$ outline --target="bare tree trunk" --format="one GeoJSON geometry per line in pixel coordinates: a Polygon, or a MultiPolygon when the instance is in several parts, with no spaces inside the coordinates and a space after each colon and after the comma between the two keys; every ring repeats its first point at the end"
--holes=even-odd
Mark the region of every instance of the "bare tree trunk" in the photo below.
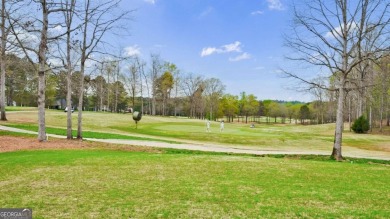
{"type": "Polygon", "coordinates": [[[386,108],[385,112],[386,116],[385,115],[386,121],[386,126],[389,126],[390,125],[389,114],[388,115],[389,108],[389,104],[387,100],[386,102],[386,108]]]}
{"type": "Polygon", "coordinates": [[[72,105],[71,101],[72,87],[71,82],[72,84],[72,77],[71,79],[72,71],[70,57],[70,33],[68,33],[67,40],[67,94],[66,98],[67,108],[67,139],[72,139],[72,105]]]}
{"type": "Polygon", "coordinates": [[[141,104],[141,112],[143,116],[144,113],[144,107],[143,94],[143,90],[142,75],[143,69],[143,65],[142,63],[142,67],[140,63],[139,64],[138,68],[139,66],[140,76],[140,88],[141,104]]]}
{"type": "Polygon", "coordinates": [[[210,106],[210,120],[214,120],[213,117],[213,108],[214,107],[210,106]]]}
{"type": "Polygon", "coordinates": [[[0,79],[1,77],[0,86],[0,93],[1,97],[0,98],[0,102],[1,116],[0,120],[5,121],[7,120],[6,116],[5,105],[5,70],[5,63],[3,57],[4,57],[2,54],[0,59],[1,65],[1,74],[0,79]]]}
{"type": "Polygon", "coordinates": [[[6,41],[5,22],[5,18],[6,14],[5,9],[5,0],[2,0],[1,20],[1,48],[0,61],[1,67],[0,65],[1,70],[0,81],[0,104],[1,116],[0,120],[5,121],[7,120],[6,116],[5,105],[6,100],[5,97],[5,74],[6,70],[5,59],[6,41]]]}
{"type": "MultiPolygon", "coordinates": [[[[83,138],[82,130],[83,112],[83,103],[84,91],[84,87],[85,67],[85,61],[86,61],[85,57],[86,57],[85,53],[86,53],[85,49],[82,50],[81,63],[81,67],[80,71],[81,77],[79,93],[78,113],[77,138],[77,139],[82,140],[83,138]]],[[[85,48],[86,40],[86,31],[83,32],[84,36],[83,48],[85,48]]],[[[87,22],[85,22],[84,27],[85,31],[87,29],[86,24],[87,26],[87,22]]],[[[88,6],[89,4],[89,0],[88,1],[88,6]]]]}
{"type": "Polygon", "coordinates": [[[349,105],[348,109],[349,107],[348,111],[348,115],[349,129],[350,133],[352,131],[351,126],[351,98],[349,98],[349,105]]]}
{"type": "Polygon", "coordinates": [[[118,60],[118,62],[117,71],[115,85],[115,97],[114,112],[118,112],[118,92],[119,94],[118,88],[119,90],[118,85],[118,80],[120,69],[119,64],[120,64],[118,60]]]}
{"type": "MultiPolygon", "coordinates": [[[[335,138],[334,145],[332,153],[332,157],[339,161],[343,159],[342,154],[341,148],[342,142],[343,122],[343,118],[344,98],[344,90],[343,86],[340,86],[339,90],[338,88],[339,93],[338,102],[337,108],[336,121],[335,138]]],[[[344,83],[344,81],[341,82],[344,83]]]]}
{"type": "Polygon", "coordinates": [[[372,122],[372,106],[370,106],[369,111],[369,120],[370,132],[372,132],[373,125],[372,122]]]}
{"type": "MultiPolygon", "coordinates": [[[[107,107],[106,111],[111,111],[110,100],[110,92],[111,88],[109,87],[111,87],[110,84],[110,76],[111,72],[110,71],[112,70],[108,69],[107,70],[107,107]]],[[[111,68],[111,66],[108,67],[111,68]]]]}
{"type": "Polygon", "coordinates": [[[152,94],[152,115],[155,116],[156,114],[156,101],[155,94],[152,94]]]}
{"type": "Polygon", "coordinates": [[[178,80],[176,80],[175,83],[175,90],[174,105],[174,116],[177,117],[177,96],[178,96],[177,94],[178,90],[178,86],[177,84],[178,80]]]}
{"type": "Polygon", "coordinates": [[[73,108],[72,107],[71,97],[72,93],[72,71],[73,71],[71,59],[71,49],[72,45],[71,38],[71,29],[73,20],[74,10],[75,0],[69,0],[65,2],[66,11],[65,9],[64,13],[66,26],[67,30],[66,35],[66,44],[67,50],[66,57],[67,79],[67,95],[66,99],[67,103],[67,139],[71,139],[73,138],[72,133],[72,112],[73,108]]]}
{"type": "Polygon", "coordinates": [[[380,111],[380,132],[383,132],[383,123],[382,125],[383,121],[383,117],[384,101],[384,96],[383,92],[381,92],[381,96],[380,111]]]}
{"type": "Polygon", "coordinates": [[[86,0],[85,5],[84,23],[83,26],[83,39],[81,51],[81,61],[80,72],[81,76],[80,87],[79,99],[78,108],[78,122],[77,135],[77,139],[81,140],[83,139],[82,130],[82,124],[83,118],[82,114],[83,108],[84,86],[85,68],[85,64],[87,56],[86,54],[87,46],[87,34],[88,22],[89,14],[90,0],[86,0]]]}
{"type": "MultiPolygon", "coordinates": [[[[70,66],[68,64],[67,75],[67,94],[66,98],[67,106],[67,139],[72,139],[72,111],[71,94],[72,92],[71,79],[72,81],[71,77],[72,71],[70,66]]],[[[70,57],[66,58],[69,59],[68,61],[70,62],[70,57]]],[[[70,55],[70,50],[69,53],[70,55]]]]}
{"type": "Polygon", "coordinates": [[[359,117],[363,115],[363,103],[364,93],[363,95],[364,91],[363,84],[364,83],[362,78],[360,81],[360,86],[363,88],[359,89],[361,91],[357,93],[359,94],[358,97],[358,108],[357,117],[359,117]]]}
{"type": "Polygon", "coordinates": [[[103,74],[104,62],[102,62],[101,65],[101,77],[100,92],[100,111],[104,110],[103,109],[103,94],[104,96],[103,87],[103,77],[104,79],[103,74]]]}
{"type": "MultiPolygon", "coordinates": [[[[85,64],[85,60],[86,59],[82,58],[81,63],[81,68],[80,72],[81,76],[80,87],[79,99],[78,108],[78,120],[77,135],[77,139],[81,140],[83,139],[82,134],[82,117],[83,105],[84,87],[84,78],[85,64]]],[[[85,55],[84,56],[85,58],[85,55]]]]}
{"type": "Polygon", "coordinates": [[[38,138],[39,141],[46,141],[47,139],[46,133],[45,118],[45,90],[46,86],[45,82],[46,60],[47,44],[48,20],[48,14],[49,14],[46,1],[42,0],[41,2],[42,10],[42,17],[43,15],[42,24],[41,36],[38,55],[39,60],[38,81],[38,138]]]}

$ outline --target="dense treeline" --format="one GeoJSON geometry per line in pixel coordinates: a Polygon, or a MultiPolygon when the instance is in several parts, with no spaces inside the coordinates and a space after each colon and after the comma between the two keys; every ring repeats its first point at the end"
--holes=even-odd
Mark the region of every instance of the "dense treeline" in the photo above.
{"type": "MultiPolygon", "coordinates": [[[[335,106],[337,92],[314,89],[311,92],[316,100],[309,103],[304,103],[297,101],[267,100],[258,100],[255,95],[243,92],[238,96],[224,93],[225,87],[219,79],[213,78],[207,78],[191,73],[182,73],[174,64],[163,61],[156,55],[151,55],[151,63],[156,66],[149,66],[138,57],[134,57],[124,63],[119,72],[115,62],[107,62],[102,64],[92,72],[84,78],[84,89],[83,110],[117,112],[141,111],[145,114],[167,116],[181,116],[211,120],[224,119],[228,122],[251,122],[317,124],[331,123],[335,122],[336,116],[335,106]],[[142,67],[136,64],[142,62],[142,67]]],[[[372,74],[369,82],[371,86],[366,89],[363,97],[358,90],[351,90],[347,96],[348,101],[345,102],[347,110],[344,114],[344,122],[353,121],[362,115],[369,119],[372,126],[381,128],[385,125],[389,126],[390,120],[389,110],[390,66],[390,58],[384,58],[372,67],[372,74]],[[359,108],[361,103],[363,108],[359,108]]],[[[29,106],[36,106],[37,76],[27,60],[13,55],[7,55],[8,63],[6,85],[6,99],[7,105],[29,106]]],[[[66,71],[50,71],[47,76],[46,95],[46,107],[51,108],[62,109],[66,108],[66,71]]],[[[79,89],[72,89],[72,105],[76,108],[79,98],[79,89]]],[[[81,79],[79,70],[72,73],[72,83],[77,86],[81,79]]]]}

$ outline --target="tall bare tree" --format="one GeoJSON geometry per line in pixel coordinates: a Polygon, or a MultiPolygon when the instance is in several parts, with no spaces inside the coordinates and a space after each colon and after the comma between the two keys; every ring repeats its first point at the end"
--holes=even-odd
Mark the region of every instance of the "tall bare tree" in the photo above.
{"type": "Polygon", "coordinates": [[[210,120],[212,120],[216,119],[216,115],[215,115],[220,101],[219,100],[222,96],[225,89],[225,87],[219,79],[215,78],[205,79],[205,92],[209,108],[210,116],[210,120]]]}
{"type": "Polygon", "coordinates": [[[177,114],[178,104],[179,104],[178,100],[181,93],[180,84],[182,82],[182,78],[181,75],[180,70],[176,68],[176,69],[177,70],[173,71],[174,83],[174,98],[173,102],[174,106],[174,115],[176,118],[177,114]]]}
{"type": "MultiPolygon", "coordinates": [[[[332,155],[335,159],[342,160],[342,139],[344,104],[346,93],[352,83],[358,84],[351,77],[351,73],[360,65],[367,62],[377,60],[384,52],[389,50],[389,34],[388,30],[390,21],[389,16],[389,9],[390,5],[389,1],[381,0],[359,0],[355,1],[349,0],[312,0],[302,2],[302,5],[294,5],[293,29],[286,38],[286,44],[295,51],[296,56],[289,56],[290,60],[302,62],[314,67],[315,71],[320,72],[325,69],[330,75],[336,79],[336,90],[338,97],[336,119],[335,137],[332,155]]],[[[284,71],[289,76],[298,79],[312,85],[325,89],[330,88],[312,82],[304,77],[291,72],[284,71]]]]}
{"type": "Polygon", "coordinates": [[[128,77],[125,77],[125,84],[128,90],[131,97],[131,100],[133,109],[134,109],[136,96],[138,92],[138,87],[140,79],[141,79],[138,71],[140,70],[138,66],[136,61],[134,61],[129,67],[129,71],[128,77]]]}
{"type": "Polygon", "coordinates": [[[157,103],[156,99],[158,91],[158,79],[161,73],[162,67],[163,69],[162,61],[159,55],[157,54],[151,54],[151,64],[150,79],[151,83],[152,103],[151,115],[156,115],[156,107],[157,103]]]}
{"type": "MultiPolygon", "coordinates": [[[[49,37],[49,28],[52,29],[60,25],[61,27],[61,21],[49,23],[49,15],[59,13],[65,10],[61,2],[62,1],[50,0],[33,0],[32,3],[38,4],[42,18],[36,18],[29,16],[17,22],[11,26],[12,32],[21,49],[24,53],[29,61],[35,66],[36,62],[34,60],[35,57],[30,54],[33,53],[38,59],[38,68],[37,66],[38,75],[38,141],[46,141],[47,137],[46,134],[45,111],[45,102],[46,80],[46,72],[50,69],[47,63],[47,54],[49,46],[49,43],[57,40],[66,34],[66,33],[53,34],[49,37]],[[40,33],[38,45],[32,45],[29,38],[25,38],[26,34],[33,34],[40,33]]],[[[26,5],[26,9],[32,6],[30,5],[26,5]]]]}
{"type": "MultiPolygon", "coordinates": [[[[116,30],[125,28],[122,22],[128,20],[128,17],[131,11],[121,11],[119,5],[122,0],[108,1],[97,1],[85,0],[83,9],[80,16],[83,23],[81,30],[82,34],[82,38],[80,39],[81,61],[80,66],[81,78],[78,108],[78,121],[77,138],[82,140],[82,115],[84,91],[84,78],[86,66],[86,62],[92,58],[91,56],[96,53],[104,53],[104,50],[98,46],[108,44],[104,41],[104,37],[116,30]]],[[[103,61],[101,70],[103,72],[103,61]]],[[[102,101],[100,106],[102,108],[102,101]]]]}
{"type": "Polygon", "coordinates": [[[76,0],[66,0],[62,2],[64,9],[63,14],[65,19],[66,35],[66,52],[65,57],[64,64],[67,74],[67,90],[66,101],[67,107],[66,105],[67,111],[67,139],[73,139],[72,132],[72,114],[73,110],[72,101],[72,75],[74,68],[75,63],[73,63],[71,55],[73,42],[72,41],[72,29],[75,12],[75,6],[76,0]]]}
{"type": "Polygon", "coordinates": [[[193,74],[194,73],[188,73],[184,79],[182,84],[183,88],[182,87],[184,94],[188,97],[190,106],[189,117],[193,118],[196,117],[197,111],[201,106],[201,100],[204,89],[204,80],[201,76],[193,74]]]}
{"type": "MultiPolygon", "coordinates": [[[[143,79],[142,81],[143,75],[145,78],[144,66],[145,68],[146,63],[143,61],[137,56],[135,58],[135,63],[138,69],[139,75],[139,82],[140,90],[139,88],[140,95],[141,109],[141,113],[144,114],[144,104],[143,87],[143,79]]],[[[147,81],[144,82],[147,84],[147,81]]]]}
{"type": "Polygon", "coordinates": [[[2,7],[1,12],[1,37],[0,58],[0,65],[1,70],[0,81],[0,107],[1,113],[0,120],[6,121],[5,102],[5,71],[6,73],[5,67],[6,69],[5,60],[5,55],[7,35],[8,35],[6,31],[6,13],[5,6],[6,8],[5,0],[2,0],[1,7],[2,7]]]}

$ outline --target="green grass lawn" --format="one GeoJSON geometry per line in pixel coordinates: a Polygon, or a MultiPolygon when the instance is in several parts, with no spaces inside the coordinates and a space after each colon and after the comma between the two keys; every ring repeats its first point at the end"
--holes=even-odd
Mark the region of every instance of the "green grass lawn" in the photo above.
{"type": "Polygon", "coordinates": [[[381,164],[360,164],[348,162],[335,162],[282,159],[263,157],[196,154],[131,152],[108,150],[62,150],[46,151],[25,151],[0,153],[0,207],[5,208],[31,207],[35,218],[192,218],[347,218],[387,218],[390,214],[390,198],[389,194],[390,166],[381,164]]]}
{"type": "Polygon", "coordinates": [[[22,137],[36,137],[36,135],[23,133],[13,132],[0,130],[0,136],[7,136],[22,137]]]}
{"type": "MultiPolygon", "coordinates": [[[[327,151],[331,151],[333,143],[334,129],[334,124],[318,125],[314,125],[276,124],[256,124],[256,128],[249,128],[250,124],[240,123],[225,123],[225,132],[219,133],[219,122],[211,122],[211,133],[206,133],[205,128],[205,121],[185,118],[176,118],[144,116],[136,129],[131,114],[122,114],[99,112],[83,112],[84,134],[97,133],[94,138],[99,138],[100,133],[107,133],[107,139],[111,134],[111,137],[120,138],[124,135],[140,135],[140,137],[158,138],[171,141],[179,140],[184,141],[194,141],[221,144],[225,144],[237,147],[247,147],[259,149],[299,150],[303,149],[308,150],[327,151]]],[[[348,131],[346,126],[346,130],[343,135],[343,146],[375,151],[386,151],[390,152],[390,136],[375,134],[355,134],[348,131]]],[[[37,112],[16,112],[8,115],[9,122],[0,124],[21,125],[32,124],[36,126],[37,122],[37,112]]],[[[66,113],[58,110],[46,110],[46,121],[50,131],[52,128],[61,129],[63,133],[66,126],[66,113]]],[[[77,113],[73,113],[73,127],[76,127],[77,121],[77,113]]]]}
{"type": "Polygon", "coordinates": [[[6,112],[15,111],[37,111],[37,107],[27,107],[11,106],[6,106],[6,112]]]}
{"type": "MultiPolygon", "coordinates": [[[[164,142],[171,143],[177,143],[179,142],[171,141],[167,141],[155,138],[147,138],[134,136],[117,134],[113,133],[94,132],[90,131],[84,131],[83,134],[83,138],[107,139],[116,139],[133,140],[154,141],[164,142]]],[[[34,124],[4,124],[7,126],[25,130],[33,131],[37,132],[38,130],[38,125],[34,124]]],[[[46,127],[46,133],[64,136],[68,135],[66,129],[60,128],[46,127]]],[[[77,130],[72,130],[72,132],[73,136],[77,136],[77,130]]]]}

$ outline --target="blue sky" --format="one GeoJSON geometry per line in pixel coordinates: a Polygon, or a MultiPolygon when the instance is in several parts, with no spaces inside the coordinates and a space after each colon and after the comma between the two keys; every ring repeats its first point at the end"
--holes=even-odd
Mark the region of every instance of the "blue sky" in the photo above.
{"type": "Polygon", "coordinates": [[[143,59],[148,60],[151,52],[159,53],[162,59],[176,64],[182,72],[190,72],[201,75],[207,78],[215,77],[220,79],[226,86],[226,93],[237,95],[243,91],[256,95],[260,99],[298,100],[307,101],[311,99],[310,95],[296,92],[287,88],[292,81],[281,77],[279,70],[285,62],[284,57],[288,49],[284,47],[282,35],[290,23],[291,17],[287,0],[131,0],[123,1],[123,7],[130,10],[136,9],[133,15],[134,19],[130,24],[130,36],[119,40],[121,44],[129,54],[139,54],[143,59]]]}

